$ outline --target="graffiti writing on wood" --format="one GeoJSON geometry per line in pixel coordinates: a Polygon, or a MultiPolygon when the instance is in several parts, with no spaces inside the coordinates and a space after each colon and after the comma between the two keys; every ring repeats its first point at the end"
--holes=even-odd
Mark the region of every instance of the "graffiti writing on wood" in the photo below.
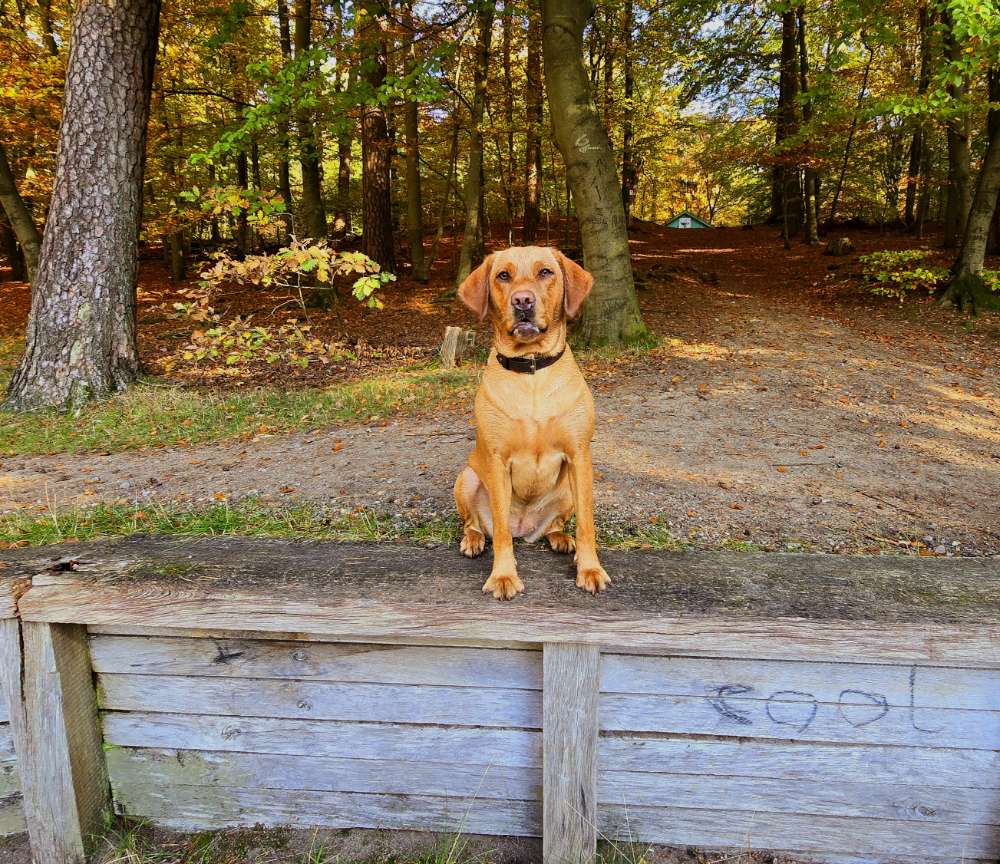
{"type": "Polygon", "coordinates": [[[788,727],[799,733],[806,731],[823,711],[833,710],[841,721],[856,729],[872,726],[880,722],[893,711],[904,711],[912,728],[920,732],[934,734],[943,731],[944,727],[927,727],[917,723],[916,688],[917,666],[909,670],[908,706],[891,706],[885,694],[848,687],[840,691],[836,704],[822,703],[813,693],[787,689],[776,689],[765,697],[761,716],[754,718],[755,711],[748,707],[747,699],[759,699],[760,695],[753,686],[740,683],[724,683],[709,687],[705,698],[710,706],[724,719],[742,726],[750,726],[765,721],[771,724],[788,727]]]}

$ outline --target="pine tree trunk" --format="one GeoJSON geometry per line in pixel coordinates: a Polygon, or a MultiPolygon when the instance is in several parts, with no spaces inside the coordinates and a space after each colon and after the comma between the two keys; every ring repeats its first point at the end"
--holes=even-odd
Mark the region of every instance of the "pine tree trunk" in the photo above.
{"type": "MultiPolygon", "coordinates": [[[[425,270],[423,241],[424,227],[419,154],[419,105],[415,99],[405,102],[403,123],[404,127],[406,182],[407,200],[407,231],[410,249],[411,272],[418,281],[424,281],[425,270]]],[[[410,63],[415,68],[418,62],[415,44],[415,34],[412,11],[412,0],[403,5],[403,22],[409,31],[411,44],[410,51],[410,63]]]]}
{"type": "Polygon", "coordinates": [[[54,186],[32,298],[25,353],[8,389],[7,406],[21,411],[56,405],[67,409],[127,388],[139,374],[135,319],[139,227],[141,223],[145,141],[154,64],[158,40],[159,2],[148,0],[79,0],[73,20],[54,186]]]}
{"type": "MultiPolygon", "coordinates": [[[[392,146],[385,111],[380,104],[372,102],[364,105],[362,111],[362,173],[363,251],[386,271],[396,270],[392,228],[391,179],[392,146]]],[[[377,0],[367,0],[360,5],[365,12],[361,35],[364,80],[374,93],[382,86],[387,74],[387,25],[384,10],[377,0]]]]}
{"type": "MultiPolygon", "coordinates": [[[[293,205],[290,177],[289,149],[290,145],[290,125],[287,117],[282,116],[278,122],[278,190],[284,205],[286,216],[281,221],[282,227],[279,232],[279,242],[284,246],[288,241],[287,235],[291,232],[290,223],[293,205]]],[[[279,28],[279,42],[283,64],[287,65],[292,60],[291,37],[287,0],[277,0],[277,13],[279,28]]]]}
{"type": "MultiPolygon", "coordinates": [[[[804,144],[807,159],[804,171],[804,202],[805,224],[805,241],[810,244],[819,243],[818,228],[818,195],[816,171],[812,164],[812,142],[808,137],[804,144]]],[[[813,110],[809,88],[809,65],[805,10],[804,5],[800,5],[796,11],[800,76],[800,91],[803,99],[802,106],[803,122],[807,130],[811,131],[810,125],[813,115],[813,110]]]]}
{"type": "Polygon", "coordinates": [[[29,281],[33,281],[37,270],[42,241],[41,235],[26,204],[19,193],[13,173],[8,161],[4,147],[0,143],[0,204],[20,246],[29,281]]]}
{"type": "MultiPolygon", "coordinates": [[[[949,120],[947,125],[948,179],[944,223],[944,246],[951,249],[962,242],[971,202],[971,152],[970,148],[971,122],[968,111],[949,120]]],[[[952,60],[960,60],[963,46],[954,38],[950,11],[943,11],[942,17],[946,30],[947,53],[952,60]]],[[[967,83],[955,84],[949,81],[947,88],[950,96],[957,101],[963,99],[967,91],[967,83]]]]}
{"type": "Polygon", "coordinates": [[[530,11],[527,38],[526,84],[525,190],[523,224],[523,241],[527,246],[536,242],[540,215],[539,210],[542,164],[542,151],[541,140],[543,116],[543,87],[541,61],[542,28],[540,15],[534,7],[530,11]]]}
{"type": "Polygon", "coordinates": [[[494,7],[484,3],[480,8],[478,19],[479,30],[474,71],[474,93],[470,121],[470,138],[468,166],[464,193],[465,215],[465,226],[455,285],[460,285],[469,274],[480,255],[482,245],[481,202],[483,186],[482,180],[483,148],[482,120],[485,107],[487,74],[491,42],[494,7]]]}
{"type": "Polygon", "coordinates": [[[631,226],[632,208],[638,182],[638,170],[635,162],[634,145],[634,78],[632,56],[632,50],[634,19],[634,9],[632,0],[625,0],[622,49],[624,78],[624,108],[621,179],[621,192],[626,224],[631,226]]]}
{"type": "Polygon", "coordinates": [[[588,345],[627,343],[647,338],[648,334],[640,315],[634,285],[627,233],[614,157],[608,137],[592,100],[590,86],[582,56],[584,27],[594,11],[590,0],[543,0],[543,50],[546,85],[555,140],[564,160],[580,226],[585,266],[594,277],[594,287],[584,307],[577,333],[581,343],[588,345]]]}
{"type": "MultiPolygon", "coordinates": [[[[298,227],[298,233],[301,238],[321,240],[326,238],[327,224],[322,189],[322,144],[309,109],[300,107],[296,113],[299,142],[299,159],[302,178],[302,188],[300,205],[301,223],[298,227]]],[[[295,55],[297,59],[309,50],[311,44],[312,12],[312,0],[295,0],[294,41],[295,55]]],[[[310,77],[315,73],[311,70],[307,73],[310,77]]]]}

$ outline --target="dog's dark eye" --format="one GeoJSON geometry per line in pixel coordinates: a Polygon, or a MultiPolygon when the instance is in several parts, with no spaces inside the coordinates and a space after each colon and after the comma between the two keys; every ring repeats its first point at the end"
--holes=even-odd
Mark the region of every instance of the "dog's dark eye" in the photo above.
{"type": "Polygon", "coordinates": [[[543,267],[539,272],[539,277],[547,277],[553,275],[553,271],[547,267],[543,267]]]}
{"type": "Polygon", "coordinates": [[[510,275],[508,271],[504,270],[505,271],[500,271],[497,275],[498,280],[506,282],[510,279],[510,275]]]}

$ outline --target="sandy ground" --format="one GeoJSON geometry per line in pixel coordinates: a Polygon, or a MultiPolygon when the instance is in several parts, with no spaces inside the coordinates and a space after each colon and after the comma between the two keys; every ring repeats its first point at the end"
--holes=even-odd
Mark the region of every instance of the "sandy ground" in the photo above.
{"type": "MultiPolygon", "coordinates": [[[[811,249],[801,268],[813,277],[812,288],[791,296],[770,286],[780,280],[762,257],[735,254],[723,232],[704,232],[701,247],[636,258],[667,262],[648,276],[674,284],[672,304],[644,297],[645,317],[670,341],[652,354],[623,362],[589,364],[588,377],[596,394],[599,419],[594,447],[598,517],[607,523],[640,524],[656,519],[682,538],[713,545],[728,538],[778,548],[797,542],[833,551],[850,551],[915,539],[941,554],[1000,554],[1000,382],[997,375],[998,331],[981,325],[969,333],[953,315],[941,326],[920,324],[891,308],[827,302],[822,296],[828,261],[811,249]]],[[[29,506],[59,511],[103,501],[205,503],[254,495],[273,503],[310,502],[338,508],[368,507],[415,519],[452,512],[451,486],[474,437],[470,410],[423,421],[404,419],[379,427],[356,426],[258,438],[253,441],[101,456],[6,458],[0,465],[0,511],[29,506]]]]}

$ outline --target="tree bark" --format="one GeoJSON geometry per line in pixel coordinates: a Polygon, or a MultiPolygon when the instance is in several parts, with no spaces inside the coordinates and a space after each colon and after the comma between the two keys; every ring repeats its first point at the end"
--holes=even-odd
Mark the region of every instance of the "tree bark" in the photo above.
{"type": "Polygon", "coordinates": [[[377,262],[384,271],[396,270],[392,228],[391,179],[392,145],[384,109],[373,97],[382,86],[387,74],[387,31],[386,13],[379,0],[366,0],[360,5],[364,13],[361,37],[363,77],[373,96],[362,108],[362,175],[363,249],[366,255],[377,262]]]}
{"type": "Polygon", "coordinates": [[[633,0],[625,0],[623,31],[622,55],[624,78],[624,104],[621,185],[622,202],[627,226],[632,224],[632,207],[638,183],[638,169],[636,163],[634,149],[634,76],[632,54],[634,19],[634,11],[633,0]]]}
{"type": "MultiPolygon", "coordinates": [[[[283,114],[277,122],[279,151],[278,158],[278,188],[287,216],[281,220],[282,226],[279,233],[281,245],[287,244],[287,236],[290,231],[290,220],[293,209],[293,201],[291,188],[289,152],[290,144],[290,124],[287,116],[283,114]]],[[[277,0],[277,14],[279,29],[279,43],[283,64],[287,65],[292,60],[291,35],[287,0],[277,0]]]]}
{"type": "Polygon", "coordinates": [[[797,161],[787,148],[786,142],[797,134],[799,125],[798,110],[798,89],[800,72],[797,53],[798,47],[798,26],[795,9],[790,8],[782,13],[782,34],[779,79],[779,92],[778,115],[776,126],[776,160],[774,186],[776,192],[783,233],[786,239],[799,232],[802,216],[802,192],[797,161]]]}
{"type": "MultiPolygon", "coordinates": [[[[419,134],[419,103],[414,99],[406,102],[404,109],[404,122],[405,162],[407,198],[407,231],[410,248],[411,273],[419,281],[426,281],[425,273],[423,239],[424,231],[420,167],[419,134]]],[[[413,68],[418,64],[412,9],[412,0],[407,0],[403,8],[403,22],[410,32],[411,45],[409,55],[413,68]]]]}
{"type": "Polygon", "coordinates": [[[802,109],[803,123],[807,131],[807,136],[804,146],[806,162],[804,169],[804,191],[805,241],[810,244],[819,243],[818,228],[818,196],[817,173],[812,164],[813,157],[811,140],[808,136],[811,131],[810,125],[813,117],[813,110],[809,88],[809,66],[805,6],[800,4],[796,12],[798,36],[798,48],[800,75],[800,91],[802,95],[802,109]]]}
{"type": "MultiPolygon", "coordinates": [[[[971,202],[970,192],[971,186],[971,152],[970,148],[971,122],[968,112],[948,120],[947,127],[948,173],[943,246],[951,249],[960,243],[964,234],[971,202]]],[[[946,10],[941,13],[946,30],[945,40],[949,57],[953,60],[960,60],[963,47],[954,37],[950,12],[946,10]]],[[[953,100],[958,101],[964,98],[967,90],[967,81],[956,85],[949,80],[947,90],[953,100]]]]}
{"type": "Polygon", "coordinates": [[[465,214],[465,227],[455,283],[456,287],[462,283],[471,271],[482,250],[482,212],[481,201],[483,186],[482,182],[483,146],[482,122],[486,98],[487,71],[490,53],[494,7],[483,3],[478,14],[479,32],[476,51],[476,61],[474,69],[474,93],[470,121],[470,134],[469,155],[464,194],[465,214]]]}
{"type": "Polygon", "coordinates": [[[145,145],[152,79],[158,41],[159,1],[151,0],[79,0],[73,20],[54,186],[37,276],[33,289],[25,352],[11,382],[6,405],[21,411],[56,405],[67,409],[127,388],[139,374],[135,313],[145,145]]]}
{"type": "MultiPolygon", "coordinates": [[[[921,166],[923,161],[923,152],[925,145],[925,130],[923,121],[918,119],[918,124],[913,133],[909,152],[904,211],[904,223],[911,232],[915,229],[917,218],[916,208],[921,166]]],[[[922,3],[918,12],[920,40],[920,69],[918,83],[918,95],[926,94],[929,84],[931,51],[930,50],[930,16],[927,4],[922,3]]]]}
{"type": "MultiPolygon", "coordinates": [[[[326,214],[322,190],[322,144],[314,124],[311,109],[300,106],[296,112],[299,142],[299,159],[302,178],[302,188],[300,204],[301,222],[298,231],[300,237],[315,240],[325,239],[327,228],[326,214]]],[[[296,59],[300,59],[310,49],[312,36],[312,0],[294,0],[294,46],[296,59]]],[[[315,71],[311,69],[305,73],[307,79],[311,78],[315,71]]]]}
{"type": "Polygon", "coordinates": [[[26,204],[18,191],[12,169],[8,161],[4,147],[0,143],[0,204],[20,246],[29,281],[34,281],[42,243],[42,237],[26,204]]]}
{"type": "Polygon", "coordinates": [[[536,242],[540,214],[539,210],[542,164],[543,87],[541,61],[542,23],[539,13],[533,6],[529,11],[529,21],[527,37],[526,81],[525,184],[523,227],[523,241],[527,246],[536,242]]]}
{"type": "Polygon", "coordinates": [[[48,54],[52,57],[58,57],[59,51],[55,38],[51,9],[51,0],[39,0],[38,4],[38,8],[42,39],[48,54]]]}
{"type": "Polygon", "coordinates": [[[516,171],[514,136],[514,101],[511,54],[512,50],[513,10],[516,0],[504,0],[502,23],[502,31],[503,47],[502,51],[504,110],[506,149],[503,171],[504,175],[503,192],[508,219],[507,234],[509,243],[513,243],[514,229],[514,190],[516,171]]]}
{"type": "MultiPolygon", "coordinates": [[[[945,302],[950,302],[962,309],[967,306],[975,313],[980,306],[1000,306],[1000,298],[993,297],[981,278],[992,220],[1000,191],[1000,110],[991,108],[988,115],[989,143],[978,178],[959,253],[952,269],[953,278],[944,295],[945,302]]],[[[989,75],[991,98],[1000,95],[1000,71],[991,68],[989,75]]]]}
{"type": "Polygon", "coordinates": [[[642,321],[635,292],[625,219],[614,158],[609,140],[591,96],[590,84],[582,58],[582,32],[594,9],[589,0],[543,0],[543,51],[546,85],[555,140],[564,160],[580,226],[585,266],[594,277],[594,287],[584,306],[577,337],[586,345],[628,343],[648,338],[648,332],[642,321]]]}

